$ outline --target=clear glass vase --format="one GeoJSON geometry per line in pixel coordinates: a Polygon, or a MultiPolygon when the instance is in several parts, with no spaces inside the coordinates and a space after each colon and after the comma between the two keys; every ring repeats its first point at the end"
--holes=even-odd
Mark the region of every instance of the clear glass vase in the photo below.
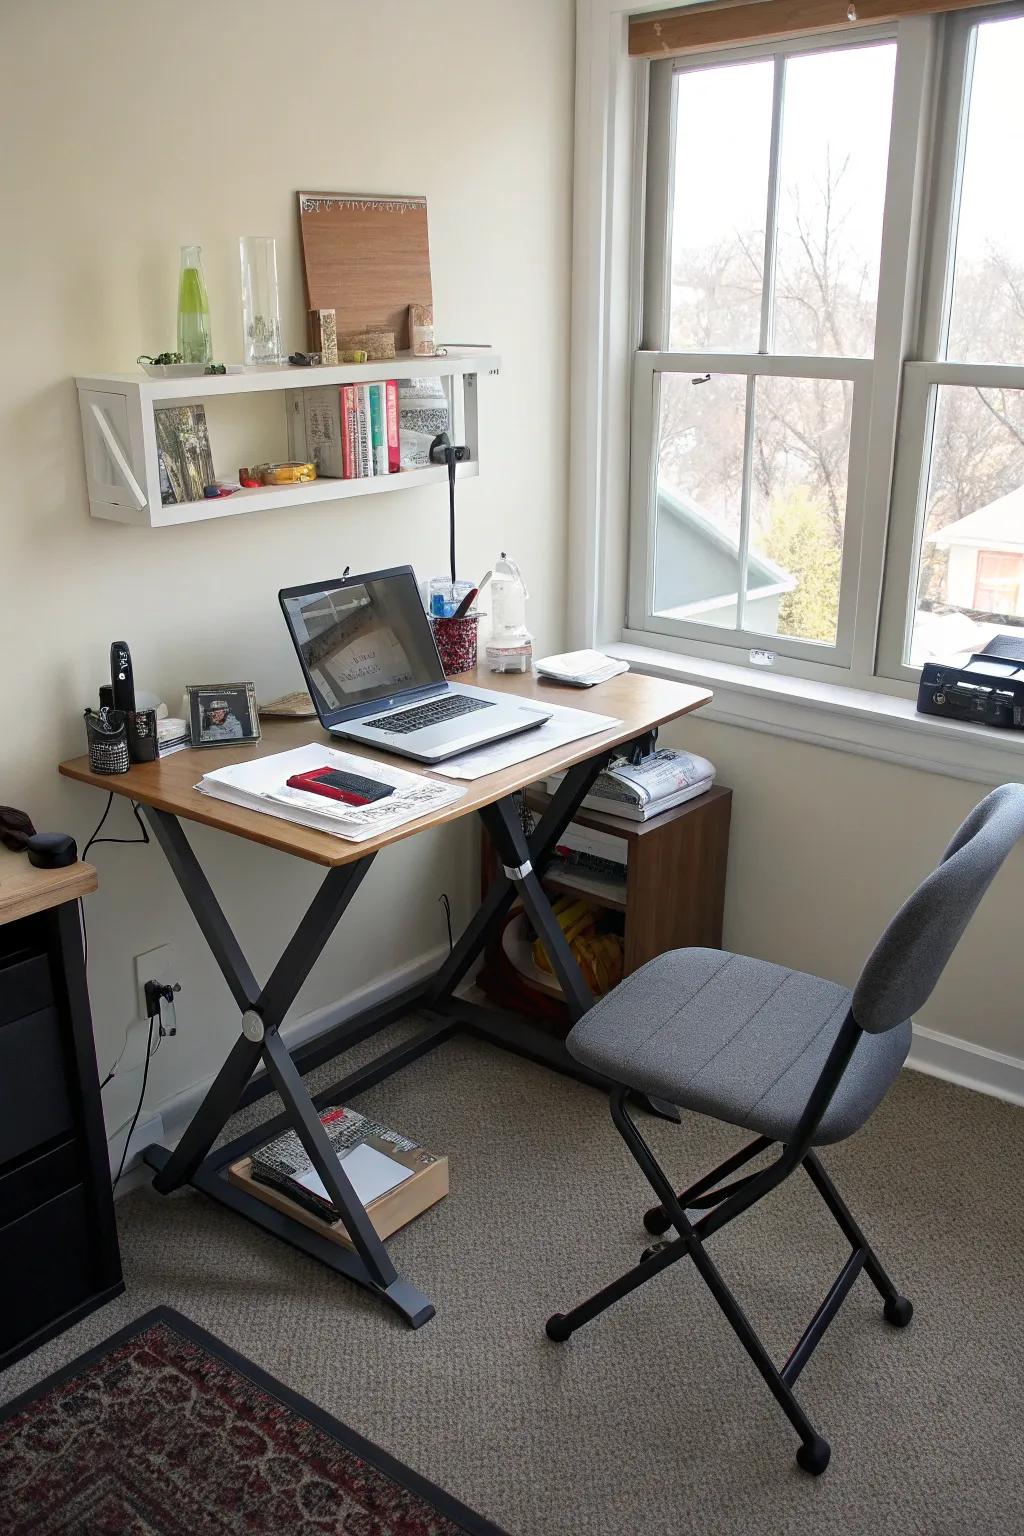
{"type": "Polygon", "coordinates": [[[212,346],[208,295],[202,268],[200,245],[190,245],[181,247],[181,265],[179,281],[177,325],[177,349],[186,363],[209,365],[212,361],[212,346]]]}
{"type": "Polygon", "coordinates": [[[241,270],[243,343],[243,360],[246,365],[277,364],[286,361],[282,345],[275,238],[263,236],[244,236],[239,241],[241,270]]]}

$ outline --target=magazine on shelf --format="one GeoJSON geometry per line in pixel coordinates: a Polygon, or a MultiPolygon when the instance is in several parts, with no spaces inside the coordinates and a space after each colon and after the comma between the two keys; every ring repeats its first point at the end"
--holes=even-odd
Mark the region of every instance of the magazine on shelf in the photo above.
{"type": "MultiPolygon", "coordinates": [[[[582,802],[583,807],[602,811],[631,820],[643,821],[699,796],[712,787],[716,770],[710,760],[682,750],[665,748],[656,751],[635,764],[623,758],[614,761],[599,775],[592,789],[582,802]]],[[[554,774],[546,780],[548,794],[554,794],[562,782],[564,774],[554,774]]]]}
{"type": "Polygon", "coordinates": [[[416,774],[371,758],[346,753],[322,745],[312,744],[299,748],[246,761],[207,773],[195,787],[198,792],[265,814],[276,816],[352,841],[361,841],[426,815],[463,797],[466,791],[459,786],[416,774]],[[287,779],[327,768],[368,778],[392,788],[393,793],[367,804],[354,805],[313,792],[289,787],[287,779]]]}

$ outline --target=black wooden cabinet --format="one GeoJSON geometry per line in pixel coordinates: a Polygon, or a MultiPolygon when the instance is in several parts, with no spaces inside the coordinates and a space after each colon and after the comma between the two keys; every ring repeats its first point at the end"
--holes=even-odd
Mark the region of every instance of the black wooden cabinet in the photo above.
{"type": "Polygon", "coordinates": [[[33,871],[24,858],[0,852],[0,1368],[6,1367],[123,1290],[84,962],[76,891],[93,889],[96,876],[84,865],[61,871],[33,871]]]}

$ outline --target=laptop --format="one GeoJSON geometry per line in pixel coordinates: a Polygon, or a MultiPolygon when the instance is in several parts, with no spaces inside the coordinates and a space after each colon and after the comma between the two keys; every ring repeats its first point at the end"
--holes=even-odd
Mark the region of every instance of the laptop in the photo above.
{"type": "Polygon", "coordinates": [[[401,567],[280,590],[279,599],[318,718],[331,734],[430,764],[543,724],[553,712],[530,701],[446,679],[411,566],[401,567]]]}

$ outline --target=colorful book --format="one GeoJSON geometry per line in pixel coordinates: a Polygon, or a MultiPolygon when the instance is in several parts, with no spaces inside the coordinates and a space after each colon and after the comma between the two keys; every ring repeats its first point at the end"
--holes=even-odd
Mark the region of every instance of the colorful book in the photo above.
{"type": "Polygon", "coordinates": [[[400,448],[398,398],[398,380],[387,380],[384,386],[385,394],[385,417],[388,465],[388,473],[397,473],[400,469],[400,448]]]}
{"type": "Polygon", "coordinates": [[[371,436],[374,474],[385,475],[389,472],[385,424],[384,401],[384,384],[375,383],[369,386],[371,414],[371,436]]]}
{"type": "Polygon", "coordinates": [[[369,385],[357,386],[359,422],[358,434],[359,450],[359,473],[361,477],[370,477],[374,474],[372,448],[370,398],[369,385]]]}
{"type": "Polygon", "coordinates": [[[341,402],[341,418],[343,465],[343,474],[345,478],[352,478],[356,475],[355,460],[355,426],[354,422],[355,408],[354,386],[345,384],[340,390],[341,402]]]}

